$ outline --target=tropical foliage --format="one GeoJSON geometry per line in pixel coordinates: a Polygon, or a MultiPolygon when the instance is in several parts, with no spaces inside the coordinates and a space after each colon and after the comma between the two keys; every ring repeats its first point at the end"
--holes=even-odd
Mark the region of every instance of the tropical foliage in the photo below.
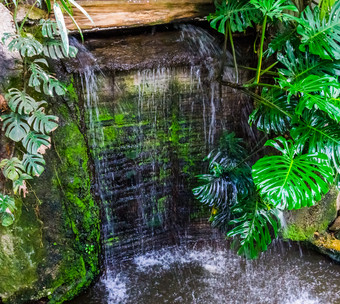
{"type": "MultiPolygon", "coordinates": [[[[42,96],[42,94],[52,97],[56,95],[63,95],[67,93],[67,87],[50,72],[50,67],[47,59],[57,60],[76,56],[78,50],[69,44],[68,35],[64,19],[63,13],[67,13],[77,25],[73,17],[72,5],[80,10],[92,21],[89,15],[74,0],[56,1],[44,0],[49,15],[52,11],[52,4],[55,20],[41,20],[37,26],[39,31],[34,35],[26,31],[24,27],[28,13],[20,25],[16,19],[19,4],[17,0],[5,1],[6,5],[13,11],[13,17],[17,32],[13,34],[5,33],[2,38],[2,43],[6,45],[11,52],[17,51],[23,59],[23,81],[18,87],[9,89],[5,97],[9,108],[8,112],[0,116],[2,123],[2,129],[7,137],[18,144],[20,153],[9,159],[3,159],[0,163],[0,168],[4,177],[12,182],[12,189],[7,191],[15,195],[26,195],[27,191],[26,182],[34,176],[40,176],[44,171],[46,163],[43,154],[51,145],[50,135],[58,126],[58,117],[48,114],[48,102],[44,100],[37,100],[31,96],[42,96]]],[[[15,203],[13,196],[0,194],[0,220],[3,226],[7,226],[13,223],[14,219],[15,203]]],[[[42,5],[42,1],[37,1],[36,4],[42,5]]]]}
{"type": "MultiPolygon", "coordinates": [[[[266,249],[272,238],[276,237],[280,224],[279,211],[315,205],[336,181],[340,170],[340,86],[338,78],[340,74],[340,23],[339,18],[340,0],[325,0],[313,8],[304,5],[303,1],[295,1],[297,5],[285,0],[241,1],[229,0],[216,3],[216,12],[209,17],[212,26],[227,38],[231,36],[230,32],[242,31],[259,24],[258,62],[255,77],[243,84],[234,84],[223,80],[223,75],[218,76],[222,84],[238,88],[255,100],[255,108],[249,119],[250,123],[271,138],[265,144],[270,154],[259,159],[255,164],[249,163],[249,157],[239,141],[235,141],[234,136],[229,135],[230,142],[238,145],[233,147],[240,152],[231,154],[231,150],[219,148],[211,152],[207,158],[209,162],[209,173],[198,176],[200,185],[193,190],[195,196],[203,203],[212,207],[211,223],[224,229],[228,237],[233,237],[238,247],[238,253],[253,258],[266,249]],[[270,42],[270,30],[276,29],[276,33],[270,42]],[[266,75],[264,84],[260,82],[262,75],[266,75]]],[[[235,73],[237,73],[237,61],[234,57],[235,73]]],[[[234,46],[231,42],[231,48],[235,58],[234,46]]]]}

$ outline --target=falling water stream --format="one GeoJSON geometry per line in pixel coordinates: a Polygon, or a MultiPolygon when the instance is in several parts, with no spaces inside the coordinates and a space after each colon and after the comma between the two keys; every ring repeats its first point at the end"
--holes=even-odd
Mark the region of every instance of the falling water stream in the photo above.
{"type": "MultiPolygon", "coordinates": [[[[96,192],[102,207],[103,274],[95,285],[71,303],[78,304],[111,304],[214,303],[262,303],[303,304],[340,303],[340,296],[337,292],[340,286],[340,267],[314,253],[306,251],[295,245],[278,242],[257,261],[246,261],[235,254],[217,231],[211,230],[207,224],[207,213],[194,201],[190,190],[195,183],[195,176],[203,171],[202,159],[215,146],[223,130],[234,131],[246,141],[250,148],[256,143],[256,133],[247,125],[247,118],[251,109],[246,98],[214,81],[217,64],[221,51],[214,37],[202,28],[186,25],[175,30],[164,33],[145,34],[140,37],[117,37],[91,40],[89,44],[91,63],[82,62],[81,68],[73,72],[79,76],[89,143],[94,161],[96,176],[96,192]]],[[[233,69],[227,68],[224,76],[232,79],[234,75],[233,69]]]]}

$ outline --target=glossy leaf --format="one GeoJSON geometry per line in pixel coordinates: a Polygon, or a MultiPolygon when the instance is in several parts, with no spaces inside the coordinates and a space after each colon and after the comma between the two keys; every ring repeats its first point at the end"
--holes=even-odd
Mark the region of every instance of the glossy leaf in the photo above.
{"type": "Polygon", "coordinates": [[[215,13],[208,16],[208,21],[210,21],[211,27],[219,31],[220,33],[225,34],[226,24],[228,21],[232,31],[235,32],[237,31],[240,32],[244,31],[247,27],[251,27],[259,20],[261,16],[256,8],[250,4],[248,0],[232,0],[230,1],[215,1],[216,11],[215,13]]]}
{"type": "Polygon", "coordinates": [[[279,90],[275,89],[270,90],[264,89],[262,92],[262,97],[271,102],[266,104],[261,103],[257,106],[249,117],[249,121],[250,125],[255,124],[258,129],[268,134],[272,132],[276,134],[283,134],[287,132],[290,128],[291,122],[291,118],[294,114],[297,103],[295,99],[291,99],[289,103],[287,100],[287,96],[279,90]],[[286,115],[285,113],[291,114],[291,116],[286,115]],[[275,105],[276,107],[272,106],[275,105]]]}
{"type": "Polygon", "coordinates": [[[72,58],[76,57],[77,53],[78,53],[78,49],[73,46],[69,45],[69,53],[67,54],[60,40],[58,40],[52,39],[54,40],[49,40],[44,43],[44,48],[43,52],[45,56],[55,60],[67,58],[71,57],[72,58]]]}
{"type": "Polygon", "coordinates": [[[272,237],[271,230],[275,239],[277,236],[280,223],[278,215],[278,210],[259,201],[250,201],[237,204],[233,209],[233,212],[237,217],[228,223],[234,226],[227,234],[228,237],[237,238],[239,244],[238,247],[238,255],[244,255],[250,259],[257,258],[261,252],[266,251],[268,246],[272,241],[272,237]]]}
{"type": "Polygon", "coordinates": [[[320,152],[328,156],[331,164],[339,173],[340,171],[340,129],[338,124],[328,118],[323,116],[315,111],[306,111],[302,116],[303,120],[293,127],[291,131],[291,135],[295,141],[299,141],[307,147],[308,153],[320,152]]]}
{"type": "Polygon", "coordinates": [[[252,171],[254,182],[264,200],[269,201],[275,206],[284,209],[298,209],[302,207],[311,206],[321,199],[322,195],[327,193],[329,188],[329,184],[333,182],[333,171],[329,164],[327,155],[318,152],[303,154],[301,152],[301,145],[298,143],[294,144],[291,140],[288,141],[282,137],[279,137],[274,140],[267,141],[266,145],[277,149],[282,155],[265,156],[255,163],[252,171]]]}
{"type": "Polygon", "coordinates": [[[295,5],[291,4],[287,4],[287,0],[250,0],[250,3],[254,5],[254,7],[255,7],[261,11],[263,15],[267,15],[268,17],[272,19],[276,18],[280,20],[288,20],[292,18],[290,14],[284,13],[284,11],[289,11],[298,12],[298,10],[295,5]]]}
{"type": "Polygon", "coordinates": [[[305,51],[307,46],[310,53],[317,55],[324,59],[333,59],[340,60],[340,20],[339,15],[340,5],[340,1],[337,1],[330,12],[328,18],[323,18],[320,14],[319,8],[315,7],[313,11],[308,6],[297,21],[300,23],[296,31],[302,36],[300,50],[305,51]]]}

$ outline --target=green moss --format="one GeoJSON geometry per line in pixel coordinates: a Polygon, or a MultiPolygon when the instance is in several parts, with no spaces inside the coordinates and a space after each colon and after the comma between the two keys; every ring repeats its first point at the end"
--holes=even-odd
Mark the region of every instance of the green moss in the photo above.
{"type": "MultiPolygon", "coordinates": [[[[51,303],[60,303],[65,300],[70,299],[79,293],[83,288],[88,286],[92,280],[99,272],[99,256],[100,224],[99,208],[94,201],[91,194],[91,183],[89,171],[89,160],[88,151],[85,140],[77,124],[62,115],[62,119],[66,122],[64,126],[56,131],[54,140],[57,154],[59,155],[61,163],[55,166],[54,186],[62,191],[64,211],[66,216],[65,221],[66,225],[73,231],[74,237],[74,244],[73,253],[62,251],[63,257],[59,266],[60,272],[58,279],[53,281],[52,292],[50,296],[51,303]]],[[[58,113],[66,113],[61,105],[58,113]]]]}
{"type": "Polygon", "coordinates": [[[311,227],[303,228],[296,225],[289,225],[283,232],[283,238],[285,239],[289,239],[295,241],[304,241],[312,239],[315,231],[314,228],[315,227],[311,227]]]}

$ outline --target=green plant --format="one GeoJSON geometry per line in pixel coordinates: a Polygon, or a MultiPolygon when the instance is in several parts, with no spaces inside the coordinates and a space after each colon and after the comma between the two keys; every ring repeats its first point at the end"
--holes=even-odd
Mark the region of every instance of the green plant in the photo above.
{"type": "MultiPolygon", "coordinates": [[[[223,20],[224,24],[232,23],[243,25],[242,29],[261,23],[258,61],[255,77],[242,84],[224,81],[222,74],[218,79],[221,84],[240,90],[254,99],[255,108],[248,121],[271,137],[280,136],[266,141],[265,146],[271,147],[270,154],[259,159],[252,167],[251,173],[239,170],[246,166],[251,167],[250,156],[245,155],[244,149],[238,148],[240,153],[231,157],[230,151],[220,150],[216,162],[209,154],[209,174],[199,176],[200,186],[193,190],[195,195],[201,202],[212,206],[212,218],[213,225],[218,219],[218,225],[227,231],[227,236],[234,238],[239,248],[238,252],[252,258],[257,257],[260,251],[265,250],[273,237],[276,237],[279,225],[278,210],[295,209],[316,204],[328,190],[331,184],[337,184],[340,171],[340,128],[340,88],[338,78],[340,74],[339,64],[340,26],[339,15],[340,1],[321,1],[320,6],[313,9],[299,1],[298,8],[286,0],[246,1],[228,0],[224,7],[243,7],[244,11],[231,15],[217,6],[216,11],[210,18],[212,27],[223,33],[221,24],[217,29],[217,24],[223,20]],[[268,28],[278,30],[265,51],[265,38],[269,39],[268,28]],[[260,18],[250,18],[255,7],[261,14],[260,18]],[[261,75],[266,75],[266,82],[260,83],[261,75]],[[239,181],[250,180],[253,187],[239,181]],[[265,69],[261,68],[264,64],[268,65],[265,69]],[[284,27],[275,25],[284,23],[284,27]],[[264,53],[267,58],[265,62],[264,53]]],[[[231,31],[238,31],[236,27],[230,27],[231,31]]]]}
{"type": "MultiPolygon", "coordinates": [[[[1,116],[3,130],[8,138],[17,143],[20,151],[16,156],[9,159],[3,159],[0,163],[0,167],[5,178],[12,181],[12,189],[6,191],[26,196],[27,190],[26,181],[42,174],[46,164],[43,155],[50,146],[51,139],[50,135],[58,126],[58,117],[46,114],[49,104],[44,100],[37,101],[33,96],[44,94],[51,97],[66,94],[68,90],[66,85],[57,79],[51,72],[47,59],[57,60],[70,57],[76,57],[77,49],[69,44],[68,35],[63,15],[63,11],[67,13],[79,28],[72,16],[72,5],[79,9],[92,21],[88,14],[74,0],[59,1],[54,1],[53,6],[55,21],[42,19],[38,26],[38,30],[34,35],[26,31],[24,27],[28,14],[28,12],[20,25],[16,19],[19,4],[16,0],[6,1],[7,6],[12,9],[14,22],[17,30],[15,34],[5,33],[2,38],[2,43],[6,45],[10,51],[17,51],[23,59],[23,82],[16,88],[10,88],[5,96],[10,111],[1,116]]],[[[2,225],[7,226],[14,222],[14,198],[0,193],[0,214],[2,225]]],[[[52,4],[50,0],[45,0],[48,15],[52,9],[52,4]]],[[[37,4],[42,5],[42,1],[36,1],[32,7],[37,4]]]]}

